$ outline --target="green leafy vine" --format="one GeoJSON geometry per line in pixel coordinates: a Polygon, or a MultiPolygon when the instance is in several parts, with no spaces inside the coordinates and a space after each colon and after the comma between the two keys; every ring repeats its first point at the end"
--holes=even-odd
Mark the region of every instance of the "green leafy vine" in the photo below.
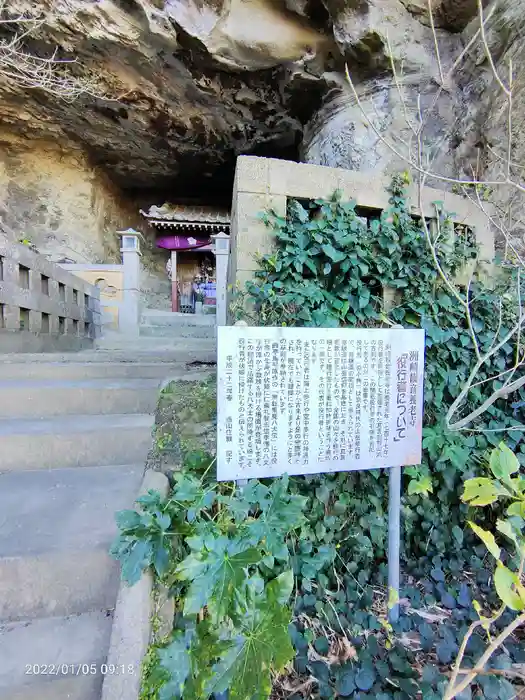
{"type": "MultiPolygon", "coordinates": [[[[338,197],[306,203],[292,202],[286,217],[263,214],[276,237],[275,252],[260,259],[260,270],[234,304],[237,314],[256,325],[357,326],[399,325],[426,329],[424,463],[404,470],[402,616],[392,628],[385,621],[387,519],[387,474],[381,471],[342,473],[250,484],[243,492],[211,480],[208,461],[197,468],[186,466],[176,479],[171,497],[163,504],[152,494],[135,515],[121,516],[121,536],[114,550],[128,580],[136,579],[145,567],[153,566],[175,595],[179,606],[172,640],[155,651],[155,665],[149,676],[155,688],[148,700],[202,697],[228,689],[230,696],[242,700],[269,696],[270,688],[275,698],[375,698],[379,700],[441,700],[449,682],[451,666],[471,625],[480,620],[472,599],[490,608],[498,603],[485,547],[470,526],[472,503],[462,495],[464,481],[483,478],[489,450],[501,441],[501,429],[522,424],[525,395],[521,390],[504,400],[499,398],[469,431],[449,432],[442,420],[473,366],[474,349],[461,307],[437,274],[420,221],[407,210],[403,177],[393,179],[389,207],[380,214],[363,211],[338,197]],[[264,673],[249,679],[240,673],[234,659],[260,660],[264,673]],[[270,627],[275,638],[274,656],[263,655],[270,627]],[[215,586],[228,560],[225,589],[215,586]]],[[[481,272],[472,275],[473,316],[481,351],[504,338],[515,317],[515,270],[496,266],[489,284],[481,272]]],[[[439,202],[440,231],[449,233],[436,245],[440,263],[446,273],[459,280],[465,267],[476,267],[477,245],[467,226],[454,228],[439,202]]],[[[467,412],[498,386],[497,375],[514,365],[517,348],[509,341],[483,367],[461,410],[467,412]]],[[[516,693],[503,675],[481,674],[461,698],[510,700],[516,693]]],[[[524,646],[510,640],[494,655],[491,668],[502,671],[525,661],[524,646]]],[[[499,499],[480,512],[475,526],[491,532],[504,515],[505,504],[499,499]]],[[[487,645],[487,632],[482,625],[472,633],[463,659],[473,666],[487,645]]],[[[519,464],[525,464],[525,446],[520,431],[509,431],[505,440],[519,464]]],[[[497,625],[512,623],[512,611],[504,610],[497,625]]]]}
{"type": "Polygon", "coordinates": [[[168,499],[164,501],[153,490],[137,500],[140,510],[121,511],[116,515],[120,532],[111,549],[112,555],[122,563],[122,578],[131,585],[138,581],[145,568],[153,567],[160,579],[169,582],[179,601],[180,622],[167,646],[158,650],[159,700],[202,698],[228,690],[231,699],[267,698],[271,690],[271,674],[281,670],[295,656],[288,630],[292,615],[289,603],[294,584],[287,541],[288,537],[303,524],[306,498],[290,493],[286,477],[274,480],[269,487],[253,480],[241,493],[234,485],[221,485],[209,478],[209,468],[200,476],[186,466],[175,478],[175,483],[168,499]]]}

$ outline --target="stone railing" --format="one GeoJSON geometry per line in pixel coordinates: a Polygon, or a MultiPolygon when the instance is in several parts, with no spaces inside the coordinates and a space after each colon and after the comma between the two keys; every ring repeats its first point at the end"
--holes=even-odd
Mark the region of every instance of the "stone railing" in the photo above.
{"type": "MultiPolygon", "coordinates": [[[[286,216],[288,198],[312,200],[329,197],[337,190],[341,191],[343,199],[355,200],[358,206],[366,210],[379,211],[388,207],[390,178],[384,176],[279,160],[248,156],[240,156],[237,160],[232,206],[231,237],[231,247],[228,271],[228,284],[233,286],[237,283],[243,288],[246,281],[252,278],[257,266],[255,253],[266,254],[271,252],[274,244],[272,233],[260,218],[260,214],[271,209],[281,216],[286,216]]],[[[422,199],[425,218],[433,219],[437,216],[433,202],[442,201],[445,212],[450,212],[453,223],[465,225],[474,232],[480,251],[480,259],[492,262],[494,255],[494,237],[486,217],[473,202],[460,196],[431,188],[425,188],[422,199]]],[[[419,215],[418,196],[413,186],[408,193],[408,203],[414,215],[419,215]]]]}
{"type": "Polygon", "coordinates": [[[0,234],[0,352],[34,352],[73,351],[91,347],[95,338],[100,335],[100,296],[99,289],[23,245],[12,243],[0,234]]]}
{"type": "Polygon", "coordinates": [[[98,287],[100,294],[101,327],[103,335],[106,330],[118,331],[120,327],[120,320],[121,310],[124,303],[124,266],[116,264],[59,264],[63,269],[72,273],[92,285],[98,287]]]}
{"type": "Polygon", "coordinates": [[[139,334],[140,306],[140,293],[141,259],[140,244],[141,234],[133,229],[129,229],[125,231],[118,231],[122,239],[121,251],[122,255],[122,264],[61,264],[62,268],[71,272],[90,284],[98,287],[100,293],[101,327],[103,333],[112,331],[127,335],[135,336],[139,334]]]}

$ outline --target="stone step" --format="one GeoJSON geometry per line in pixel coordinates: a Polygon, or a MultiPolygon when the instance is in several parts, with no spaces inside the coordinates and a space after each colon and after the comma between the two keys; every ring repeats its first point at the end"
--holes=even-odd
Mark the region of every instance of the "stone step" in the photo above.
{"type": "Polygon", "coordinates": [[[0,689],[0,700],[100,700],[101,695],[102,679],[98,673],[97,675],[85,675],[62,677],[49,676],[41,678],[41,682],[37,686],[24,684],[16,689],[9,688],[6,695],[0,689]]]}
{"type": "Polygon", "coordinates": [[[189,363],[197,361],[204,362],[216,362],[216,338],[190,338],[182,339],[147,337],[140,336],[129,340],[114,337],[104,338],[97,341],[97,351],[105,353],[116,361],[126,357],[144,361],[146,357],[154,356],[158,358],[166,357],[166,361],[189,363]]]}
{"type": "MultiPolygon", "coordinates": [[[[131,365],[152,364],[172,364],[182,366],[186,366],[186,360],[177,359],[176,354],[180,348],[176,347],[174,352],[172,344],[159,350],[156,346],[139,348],[140,352],[138,356],[136,352],[130,348],[132,341],[121,343],[121,348],[117,350],[109,348],[96,348],[76,353],[8,354],[0,354],[0,365],[49,364],[65,363],[70,364],[127,364],[131,365]]],[[[103,342],[100,338],[97,343],[103,342]]]]}
{"type": "MultiPolygon", "coordinates": [[[[97,349],[102,350],[106,350],[125,349],[129,351],[141,350],[150,351],[167,351],[184,353],[204,348],[216,348],[216,338],[214,333],[212,337],[206,338],[185,338],[179,339],[175,337],[166,339],[151,337],[137,336],[131,339],[118,336],[111,336],[97,340],[97,349]]],[[[204,326],[205,330],[210,330],[210,329],[204,326]]]]}
{"type": "Polygon", "coordinates": [[[152,443],[153,416],[145,414],[132,414],[128,415],[83,415],[63,416],[46,419],[32,420],[0,419],[0,471],[13,471],[98,466],[102,464],[111,465],[144,463],[152,443]]]}
{"type": "Polygon", "coordinates": [[[182,363],[156,362],[91,362],[87,361],[81,362],[75,361],[75,356],[69,361],[56,362],[53,358],[46,362],[6,362],[0,355],[0,381],[24,379],[46,380],[53,379],[67,380],[112,379],[126,378],[141,379],[163,379],[168,375],[181,373],[185,371],[186,365],[182,363]]]}
{"type": "Polygon", "coordinates": [[[215,339],[217,329],[213,326],[193,326],[165,324],[143,324],[140,328],[140,337],[168,338],[179,339],[185,338],[190,339],[200,338],[215,339]]]}
{"type": "Polygon", "coordinates": [[[161,325],[159,326],[171,325],[177,327],[185,326],[190,327],[207,326],[216,327],[216,316],[213,314],[187,314],[172,312],[144,312],[141,318],[141,325],[161,325]]]}
{"type": "Polygon", "coordinates": [[[132,507],[145,470],[143,464],[116,466],[0,473],[0,621],[12,621],[26,618],[65,615],[112,607],[116,598],[119,579],[119,566],[108,555],[108,549],[117,531],[114,515],[116,511],[132,507]]]}
{"type": "Polygon", "coordinates": [[[110,545],[87,551],[68,550],[28,556],[0,557],[0,627],[3,623],[50,616],[77,614],[87,611],[112,608],[117,597],[120,580],[120,570],[118,562],[112,560],[107,553],[110,545]]]}
{"type": "MultiPolygon", "coordinates": [[[[41,700],[45,698],[56,700],[94,700],[100,697],[103,665],[106,660],[111,631],[112,619],[111,611],[102,610],[64,617],[55,617],[8,623],[0,629],[0,700],[41,700]]],[[[135,673],[139,673],[141,669],[134,669],[135,673]]]]}
{"type": "MultiPolygon", "coordinates": [[[[154,413],[158,399],[160,381],[156,379],[108,379],[77,381],[41,380],[12,380],[0,381],[0,418],[42,418],[65,415],[129,414],[154,413]]],[[[185,373],[179,371],[173,375],[182,378],[185,373]]]]}
{"type": "MultiPolygon", "coordinates": [[[[174,349],[172,344],[160,347],[157,339],[153,345],[149,344],[152,339],[136,339],[134,348],[132,340],[122,344],[115,348],[100,348],[76,353],[6,354],[0,354],[0,368],[7,374],[2,374],[2,378],[10,378],[9,368],[13,366],[54,365],[61,364],[116,365],[128,365],[132,367],[148,364],[153,365],[174,365],[183,367],[194,362],[216,362],[216,348],[214,343],[211,349],[198,350],[192,345],[191,349],[182,351],[179,346],[174,349]],[[139,344],[145,340],[147,345],[139,344]]],[[[17,378],[16,374],[11,378],[17,378]]]]}
{"type": "Polygon", "coordinates": [[[99,675],[94,676],[90,675],[84,676],[80,675],[77,677],[73,676],[67,677],[50,677],[50,682],[43,681],[39,683],[36,689],[36,694],[34,685],[26,685],[20,686],[17,690],[9,689],[8,695],[3,695],[0,690],[0,700],[100,700],[102,680],[99,675]]]}

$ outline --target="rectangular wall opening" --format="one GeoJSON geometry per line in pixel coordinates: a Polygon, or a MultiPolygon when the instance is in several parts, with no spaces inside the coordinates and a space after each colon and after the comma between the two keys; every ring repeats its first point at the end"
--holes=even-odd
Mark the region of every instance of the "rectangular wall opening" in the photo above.
{"type": "Polygon", "coordinates": [[[5,327],[5,306],[4,304],[0,304],[0,329],[6,328],[5,327]]]}
{"type": "Polygon", "coordinates": [[[59,333],[61,334],[65,334],[66,330],[65,319],[64,317],[59,317],[59,333]]]}
{"type": "Polygon", "coordinates": [[[30,269],[22,265],[19,265],[19,286],[25,289],[29,289],[30,285],[30,269]]]}
{"type": "Polygon", "coordinates": [[[84,294],[84,305],[86,309],[89,309],[90,306],[89,297],[87,294],[84,294]]]}
{"type": "Polygon", "coordinates": [[[79,322],[78,320],[74,320],[73,319],[72,324],[73,335],[78,336],[79,334],[79,322]]]}
{"type": "Polygon", "coordinates": [[[4,280],[4,257],[2,256],[0,256],[0,282],[4,280]]]}
{"type": "Polygon", "coordinates": [[[46,275],[41,275],[41,291],[43,295],[49,296],[49,277],[45,276],[46,275]]]}
{"type": "Polygon", "coordinates": [[[41,322],[41,333],[48,334],[50,333],[50,315],[45,313],[42,313],[41,322]]]}
{"type": "Polygon", "coordinates": [[[87,322],[85,324],[85,336],[87,337],[91,337],[91,332],[92,324],[87,322]]]}
{"type": "Polygon", "coordinates": [[[77,305],[78,305],[78,290],[74,289],[73,290],[73,303],[77,305]]]}
{"type": "Polygon", "coordinates": [[[30,309],[20,308],[20,330],[29,330],[30,320],[30,309]]]}
{"type": "Polygon", "coordinates": [[[60,283],[58,283],[58,287],[59,299],[61,301],[65,301],[66,299],[66,288],[64,284],[60,283]]]}

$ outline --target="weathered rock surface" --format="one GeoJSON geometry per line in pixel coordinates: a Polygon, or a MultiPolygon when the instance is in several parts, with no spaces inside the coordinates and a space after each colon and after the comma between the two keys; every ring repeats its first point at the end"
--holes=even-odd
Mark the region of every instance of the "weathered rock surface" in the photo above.
{"type": "MultiPolygon", "coordinates": [[[[343,69],[348,66],[365,109],[381,134],[395,133],[399,140],[411,137],[402,101],[392,82],[390,55],[397,64],[409,120],[416,114],[418,91],[423,108],[434,100],[440,78],[426,0],[156,0],[21,0],[7,5],[10,16],[23,12],[43,20],[25,41],[27,50],[48,57],[57,46],[60,56],[79,59],[67,69],[90,84],[92,94],[67,103],[48,93],[19,87],[14,79],[0,78],[0,156],[6,166],[0,178],[8,193],[0,201],[9,210],[17,200],[16,212],[0,214],[5,223],[19,232],[24,226],[46,228],[55,236],[73,222],[71,211],[78,206],[82,223],[78,236],[67,240],[66,245],[81,252],[71,259],[96,258],[116,249],[107,233],[119,222],[132,225],[139,191],[145,203],[159,203],[166,198],[228,201],[236,155],[243,153],[295,159],[362,170],[391,170],[403,165],[364,119],[346,82],[343,69]],[[53,211],[62,178],[69,204],[61,214],[53,211]],[[45,210],[30,208],[29,202],[43,199],[45,210]],[[64,165],[60,177],[48,165],[51,151],[56,172],[64,165]],[[96,211],[96,232],[86,221],[96,211]],[[72,195],[70,183],[77,181],[79,194],[72,195]],[[79,164],[76,178],[71,177],[74,159],[79,164]],[[118,190],[134,195],[126,203],[118,190]],[[47,165],[39,168],[39,151],[47,165]]],[[[427,140],[441,149],[435,165],[449,174],[470,165],[480,144],[499,140],[504,118],[485,59],[475,52],[456,81],[450,79],[427,126],[427,140]]],[[[472,34],[477,0],[433,0],[436,31],[445,73],[472,34]]],[[[512,55],[518,67],[525,0],[503,0],[487,31],[498,66],[512,55]]],[[[522,80],[517,82],[516,127],[524,114],[522,80]]],[[[517,128],[516,157],[525,150],[521,129],[517,128]]]]}
{"type": "Polygon", "coordinates": [[[231,169],[236,154],[260,148],[292,149],[301,132],[301,123],[290,103],[294,95],[281,92],[282,67],[299,59],[309,52],[315,54],[326,42],[326,36],[295,14],[263,0],[255,2],[209,3],[174,0],[57,0],[16,2],[16,11],[46,18],[36,31],[39,42],[28,40],[28,48],[49,55],[57,45],[66,55],[78,57],[78,73],[92,82],[93,92],[115,98],[107,101],[87,96],[69,104],[39,91],[23,90],[7,79],[1,83],[0,121],[6,128],[27,138],[51,138],[66,145],[79,144],[87,151],[93,164],[102,166],[117,184],[126,188],[179,188],[186,196],[195,194],[195,182],[201,185],[216,175],[218,184],[222,165],[231,169]]]}
{"type": "MultiPolygon", "coordinates": [[[[65,56],[77,56],[79,65],[72,68],[91,83],[93,92],[110,96],[112,100],[94,99],[89,95],[69,105],[43,92],[18,89],[12,80],[0,82],[0,123],[26,138],[51,138],[69,148],[73,144],[83,147],[93,165],[99,165],[123,188],[169,188],[194,197],[196,188],[211,180],[220,197],[220,175],[231,173],[235,156],[242,153],[294,156],[302,139],[304,125],[314,117],[322,100],[342,78],[345,60],[359,78],[372,78],[388,69],[387,35],[395,57],[404,60],[405,69],[427,76],[433,72],[431,31],[419,21],[422,15],[417,8],[422,0],[411,0],[407,9],[401,0],[327,0],[323,3],[304,0],[57,0],[17,1],[15,11],[45,18],[27,47],[45,56],[57,45],[65,56]]],[[[439,25],[444,26],[442,2],[438,9],[439,25]]]]}

